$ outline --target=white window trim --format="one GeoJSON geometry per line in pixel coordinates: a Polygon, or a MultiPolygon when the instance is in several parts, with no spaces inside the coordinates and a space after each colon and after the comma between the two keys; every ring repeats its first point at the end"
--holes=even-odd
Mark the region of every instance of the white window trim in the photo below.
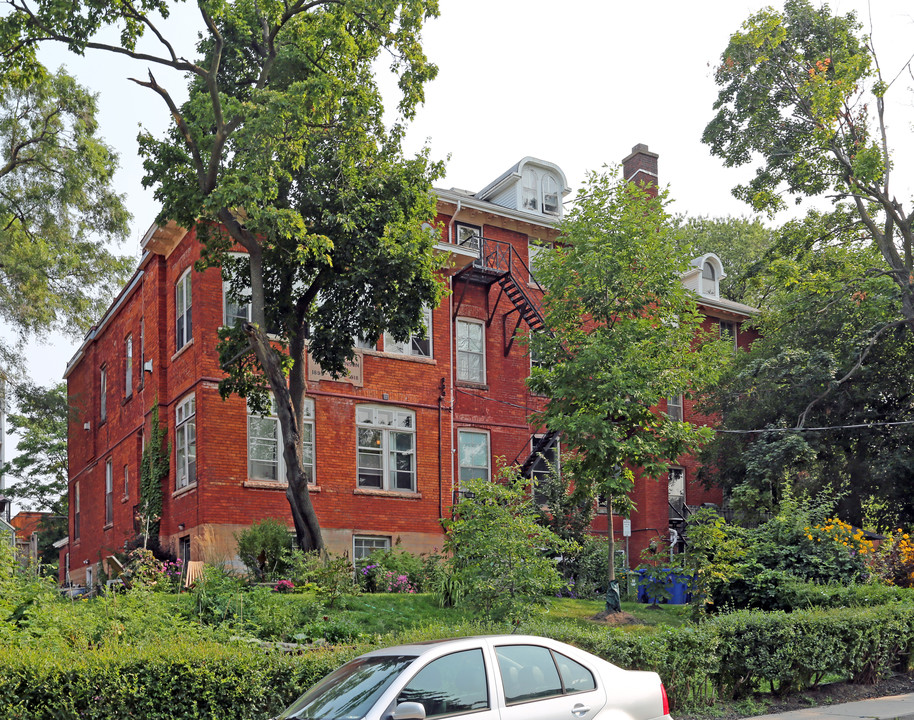
{"type": "Polygon", "coordinates": [[[107,458],[105,465],[105,520],[104,525],[107,526],[113,524],[113,463],[111,458],[107,458]]]}
{"type": "Polygon", "coordinates": [[[464,466],[461,461],[461,436],[467,434],[476,434],[486,436],[486,464],[485,469],[488,477],[482,479],[492,480],[492,456],[491,433],[487,430],[471,427],[463,427],[457,429],[457,464],[458,468],[457,475],[457,484],[459,489],[462,474],[461,472],[464,467],[471,469],[482,467],[480,466],[470,465],[464,466]]]}
{"type": "Polygon", "coordinates": [[[429,345],[429,352],[426,354],[415,352],[414,340],[420,340],[420,336],[412,333],[404,343],[397,343],[389,332],[384,332],[384,352],[389,353],[413,357],[434,358],[434,353],[433,334],[432,330],[433,326],[433,314],[431,308],[427,307],[422,307],[423,323],[426,329],[426,339],[429,345]]]}
{"type": "Polygon", "coordinates": [[[674,495],[670,493],[672,482],[672,474],[676,471],[681,472],[682,484],[682,504],[687,505],[687,481],[686,468],[679,466],[670,466],[668,470],[668,502],[672,502],[674,497],[679,497],[679,495],[674,495]]]}
{"type": "Polygon", "coordinates": [[[392,492],[413,493],[417,492],[418,478],[418,464],[416,412],[395,406],[361,404],[356,406],[356,484],[358,489],[373,490],[382,490],[392,492]],[[411,488],[396,487],[395,480],[391,476],[390,460],[393,453],[399,452],[391,448],[390,433],[408,433],[412,435],[412,451],[411,488]],[[362,485],[359,477],[361,470],[359,462],[359,455],[361,451],[380,452],[381,462],[381,488],[372,485],[362,485]],[[378,423],[365,423],[359,421],[360,411],[403,413],[411,417],[411,427],[404,427],[396,425],[382,425],[378,423]],[[361,428],[381,431],[381,441],[380,448],[371,448],[359,445],[359,432],[361,428]]]}
{"type": "Polygon", "coordinates": [[[192,315],[192,295],[191,268],[187,268],[175,283],[175,310],[176,314],[175,331],[175,353],[180,350],[192,341],[193,324],[192,315]],[[184,312],[179,315],[178,310],[179,306],[178,293],[183,293],[184,312]],[[179,345],[179,329],[183,336],[182,341],[179,345]]]}
{"type": "Polygon", "coordinates": [[[352,557],[354,562],[369,558],[371,553],[377,550],[389,551],[392,545],[390,536],[364,535],[352,535],[352,557]],[[373,547],[367,555],[358,556],[356,552],[356,545],[357,541],[382,541],[383,547],[373,547]]]}
{"type": "Polygon", "coordinates": [[[196,430],[196,403],[194,394],[188,394],[176,405],[175,412],[175,489],[179,490],[197,483],[196,464],[197,453],[196,430]],[[193,457],[193,478],[191,478],[191,453],[193,457]],[[188,439],[192,427],[193,429],[193,443],[188,439]],[[186,409],[192,405],[192,412],[186,409]],[[183,449],[183,458],[180,457],[183,449]]]}
{"type": "Polygon", "coordinates": [[[670,419],[679,422],[684,422],[684,402],[682,394],[677,394],[667,398],[667,414],[670,419]],[[671,412],[674,408],[678,408],[678,418],[674,417],[675,412],[671,412]],[[673,401],[678,399],[678,403],[673,401]]]}
{"type": "Polygon", "coordinates": [[[481,241],[483,236],[482,227],[466,223],[456,222],[455,225],[453,243],[479,253],[481,249],[481,241]],[[462,244],[459,237],[461,228],[473,231],[474,239],[465,240],[462,244]]]}
{"type": "Polygon", "coordinates": [[[74,482],[74,541],[79,541],[80,537],[81,514],[80,505],[79,481],[78,480],[74,482]]]}
{"type": "MultiPolygon", "coordinates": [[[[257,482],[284,484],[286,480],[286,468],[282,448],[282,439],[278,416],[275,409],[275,400],[271,397],[271,413],[261,416],[248,410],[247,415],[247,441],[248,479],[257,482]],[[275,433],[277,464],[277,478],[273,479],[255,475],[253,470],[254,464],[251,454],[251,418],[271,420],[275,420],[275,433]]],[[[315,444],[316,440],[314,419],[315,415],[314,399],[306,397],[304,406],[305,416],[302,425],[310,427],[310,444],[303,437],[303,469],[310,470],[310,477],[307,481],[308,485],[314,485],[316,481],[315,462],[315,444]],[[309,464],[304,464],[304,448],[308,443],[311,447],[311,460],[309,464]]],[[[261,440],[266,440],[266,438],[257,438],[261,440]]]]}
{"type": "Polygon", "coordinates": [[[251,322],[251,305],[250,298],[244,306],[239,305],[238,307],[245,310],[245,314],[243,318],[239,315],[232,318],[233,322],[229,322],[230,319],[227,314],[229,303],[228,295],[229,289],[229,282],[223,279],[222,286],[222,325],[225,327],[232,327],[237,320],[243,320],[247,322],[251,322]]]}
{"type": "Polygon", "coordinates": [[[125,398],[132,397],[133,391],[133,342],[132,333],[125,338],[125,398]]]}
{"type": "Polygon", "coordinates": [[[99,383],[100,401],[100,422],[105,422],[107,418],[107,366],[102,366],[100,369],[99,383]]]}
{"type": "Polygon", "coordinates": [[[124,467],[124,488],[123,486],[124,494],[124,499],[129,498],[129,466],[125,464],[124,467]]]}
{"type": "Polygon", "coordinates": [[[548,172],[544,172],[539,185],[540,193],[540,209],[543,215],[556,217],[561,215],[562,204],[561,201],[561,187],[556,177],[548,172]],[[547,211],[546,206],[546,198],[547,194],[554,194],[556,199],[555,202],[556,206],[555,211],[547,211]],[[546,188],[546,184],[547,180],[551,180],[554,185],[554,193],[547,193],[546,188]]]}
{"type": "Polygon", "coordinates": [[[461,352],[469,352],[459,350],[459,337],[457,343],[455,343],[455,359],[457,363],[456,377],[459,382],[464,382],[476,384],[486,384],[487,373],[486,350],[486,330],[484,321],[473,318],[463,317],[457,317],[455,325],[455,334],[459,334],[459,328],[462,323],[478,325],[481,329],[481,343],[482,347],[481,356],[481,379],[469,379],[460,377],[460,367],[459,358],[461,352]]]}
{"type": "Polygon", "coordinates": [[[721,339],[724,339],[725,335],[730,335],[733,341],[734,349],[738,348],[738,335],[739,331],[738,324],[734,321],[718,320],[719,335],[721,339]],[[729,330],[725,331],[724,326],[725,324],[732,327],[732,334],[729,333],[729,330]]]}

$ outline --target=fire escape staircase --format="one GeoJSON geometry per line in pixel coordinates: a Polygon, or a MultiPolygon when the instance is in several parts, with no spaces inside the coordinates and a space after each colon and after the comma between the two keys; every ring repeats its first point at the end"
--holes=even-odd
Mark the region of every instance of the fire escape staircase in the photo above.
{"type": "MultiPolygon", "coordinates": [[[[538,287],[532,272],[511,244],[477,236],[468,239],[464,245],[478,248],[479,257],[454,278],[465,281],[453,313],[456,317],[469,284],[474,283],[490,287],[494,284],[499,285],[499,294],[489,310],[489,294],[486,295],[487,328],[491,326],[502,298],[506,298],[514,308],[501,315],[504,356],[509,354],[522,322],[533,332],[545,332],[551,334],[538,303],[525,287],[529,279],[529,284],[538,287]]],[[[521,465],[521,475],[530,478],[537,461],[557,445],[559,433],[549,430],[544,435],[532,437],[533,449],[521,465]]],[[[515,460],[520,459],[521,452],[515,460]]]]}

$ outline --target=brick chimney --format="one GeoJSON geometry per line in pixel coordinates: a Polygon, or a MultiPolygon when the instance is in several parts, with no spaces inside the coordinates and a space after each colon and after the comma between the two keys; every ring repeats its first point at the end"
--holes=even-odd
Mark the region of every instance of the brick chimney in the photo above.
{"type": "Polygon", "coordinates": [[[626,180],[642,187],[653,196],[657,196],[658,174],[658,154],[650,152],[646,144],[637,144],[632,149],[632,153],[622,160],[623,175],[626,180]]]}

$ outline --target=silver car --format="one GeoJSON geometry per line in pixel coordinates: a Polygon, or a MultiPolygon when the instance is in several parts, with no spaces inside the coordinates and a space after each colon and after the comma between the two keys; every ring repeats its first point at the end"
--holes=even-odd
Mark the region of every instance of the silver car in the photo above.
{"type": "Polygon", "coordinates": [[[322,680],[279,716],[278,720],[413,720],[471,715],[478,720],[670,720],[667,696],[659,676],[654,672],[626,671],[595,656],[563,643],[541,637],[506,635],[454,639],[403,645],[367,653],[344,665],[322,680]]]}

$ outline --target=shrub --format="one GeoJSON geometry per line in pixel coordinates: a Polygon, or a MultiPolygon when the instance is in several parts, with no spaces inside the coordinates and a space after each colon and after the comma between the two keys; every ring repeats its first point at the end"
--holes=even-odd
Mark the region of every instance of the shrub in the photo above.
{"type": "Polygon", "coordinates": [[[283,578],[287,574],[289,567],[288,562],[293,543],[287,525],[275,519],[265,519],[236,534],[237,546],[239,557],[251,574],[260,582],[283,578]]]}
{"type": "Polygon", "coordinates": [[[467,492],[455,509],[454,517],[447,525],[446,548],[452,553],[449,563],[452,574],[465,588],[464,602],[474,608],[486,618],[516,622],[528,617],[537,606],[545,606],[546,598],[561,589],[562,583],[554,560],[568,545],[535,521],[536,510],[529,493],[528,480],[513,474],[512,469],[504,469],[500,481],[494,482],[475,480],[461,484],[467,492]]]}
{"type": "Polygon", "coordinates": [[[305,589],[313,589],[330,607],[334,607],[341,597],[359,592],[353,577],[353,569],[348,557],[326,553],[323,556],[317,553],[304,553],[297,549],[292,551],[289,557],[289,574],[295,585],[305,589]]]}

